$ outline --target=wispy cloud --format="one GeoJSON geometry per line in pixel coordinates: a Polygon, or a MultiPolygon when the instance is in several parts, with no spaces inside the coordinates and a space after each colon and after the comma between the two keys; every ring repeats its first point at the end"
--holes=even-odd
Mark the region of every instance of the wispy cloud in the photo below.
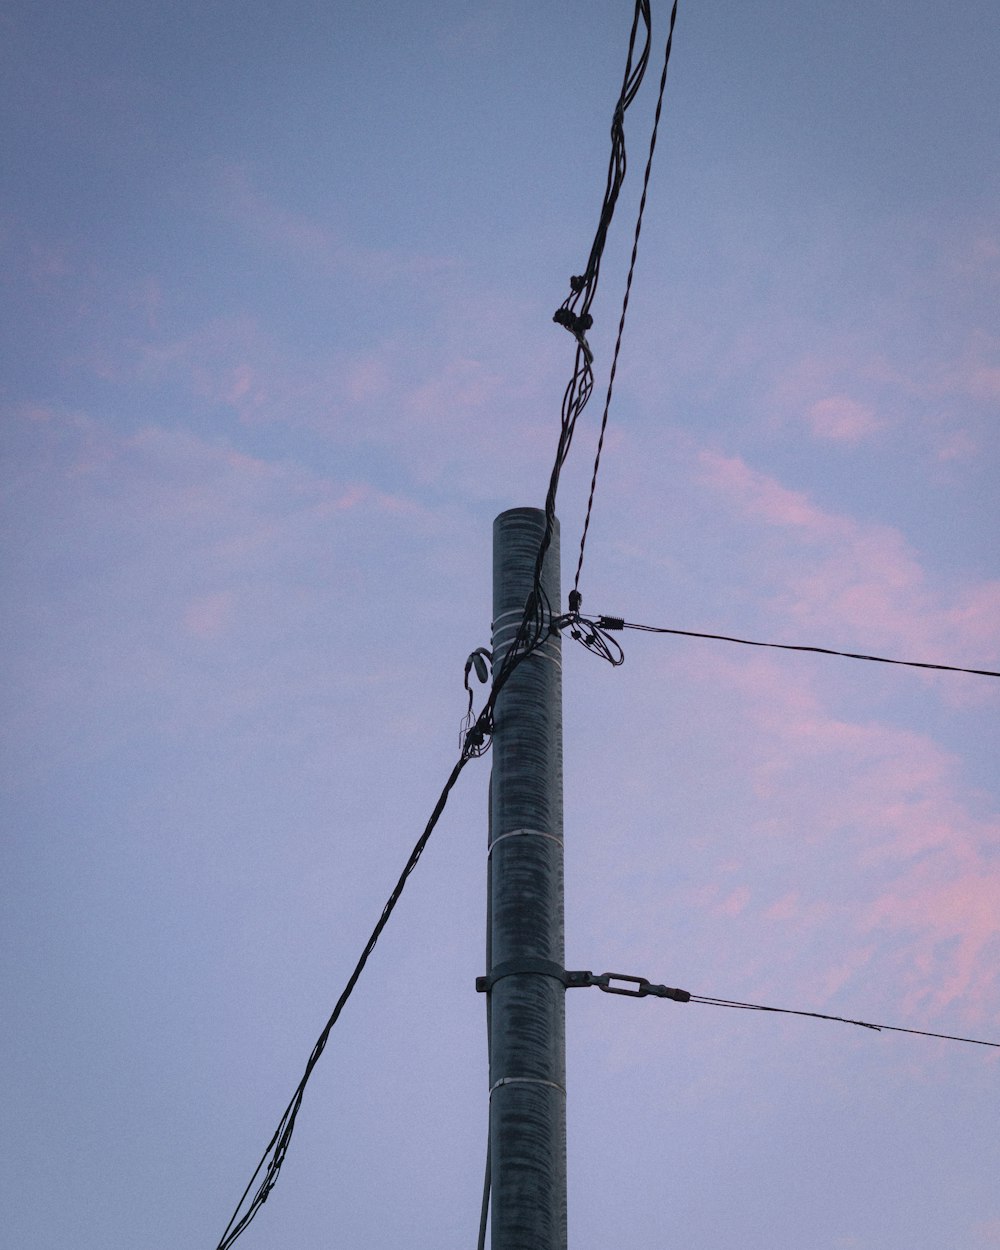
{"type": "Polygon", "coordinates": [[[454,268],[454,260],[444,255],[433,256],[409,254],[399,250],[364,247],[349,239],[332,222],[323,221],[283,204],[259,186],[251,167],[243,163],[222,167],[217,177],[216,210],[236,225],[250,242],[296,258],[329,274],[346,274],[369,283],[386,284],[402,279],[419,279],[447,273],[454,268]]]}
{"type": "Polygon", "coordinates": [[[1000,655],[1000,581],[959,584],[944,590],[943,579],[932,583],[916,554],[898,529],[822,509],[803,491],[791,489],[769,475],[753,469],[742,458],[705,451],[699,457],[704,483],[741,516],[771,531],[794,538],[795,550],[785,546],[763,572],[771,584],[775,609],[795,626],[833,634],[858,646],[892,648],[904,651],[903,658],[994,668],[1000,655]]]}
{"type": "MultiPolygon", "coordinates": [[[[3,433],[8,449],[4,517],[10,642],[5,659],[7,688],[12,694],[3,724],[9,785],[59,762],[37,749],[38,736],[55,719],[69,757],[101,756],[122,735],[141,734],[148,701],[156,703],[158,731],[168,733],[187,725],[239,728],[253,707],[259,708],[292,686],[308,686],[307,663],[297,673],[288,661],[356,612],[355,602],[369,594],[364,562],[356,551],[404,550],[414,533],[431,533],[438,522],[411,497],[380,489],[354,472],[351,479],[328,476],[291,461],[270,461],[188,432],[151,426],[127,433],[87,415],[36,408],[8,414],[3,433]]],[[[331,669],[322,680],[337,681],[331,669]]]]}
{"type": "MultiPolygon", "coordinates": [[[[788,984],[820,1001],[872,1000],[872,989],[908,1020],[923,1018],[985,1021],[1000,1008],[1000,814],[983,811],[975,793],[970,794],[958,760],[930,736],[875,720],[857,721],[833,713],[809,680],[768,657],[746,663],[716,662],[706,674],[703,698],[727,698],[733,717],[751,732],[754,746],[737,767],[753,794],[742,812],[741,853],[724,878],[698,887],[689,901],[720,920],[736,923],[745,913],[756,934],[743,948],[750,961],[761,942],[761,925],[783,949],[782,965],[788,984]],[[813,980],[809,989],[797,983],[802,956],[813,980]]],[[[761,982],[772,995],[776,988],[767,974],[761,982]]]]}

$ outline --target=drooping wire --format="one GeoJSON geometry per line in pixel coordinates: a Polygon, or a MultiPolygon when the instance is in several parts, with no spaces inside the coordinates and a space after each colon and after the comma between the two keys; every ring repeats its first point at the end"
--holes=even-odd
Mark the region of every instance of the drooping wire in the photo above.
{"type": "Polygon", "coordinates": [[[1000,1043],[960,1036],[883,1024],[879,1024],[811,1011],[788,1009],[691,994],[689,1001],[702,1004],[746,1010],[786,1014],[844,1023],[877,1031],[890,1031],[984,1046],[994,1048],[1000,1048],[1000,1043]]]}
{"type": "Polygon", "coordinates": [[[587,650],[608,662],[614,667],[620,666],[624,661],[624,653],[619,643],[596,622],[582,616],[577,611],[558,618],[554,625],[561,630],[568,629],[571,638],[579,643],[587,650]]]}
{"type": "Polygon", "coordinates": [[[624,134],[624,118],[639,89],[648,64],[651,36],[650,0],[636,0],[622,85],[612,119],[611,130],[612,143],[605,191],[594,238],[583,274],[571,278],[571,291],[553,318],[572,332],[578,333],[580,320],[588,315],[596,292],[607,235],[627,169],[627,158],[624,134]],[[643,26],[642,42],[636,54],[636,45],[641,22],[643,26]]]}
{"type": "Polygon", "coordinates": [[[574,581],[571,603],[578,608],[582,600],[579,591],[579,585],[608,419],[637,257],[638,248],[662,109],[677,13],[678,2],[674,0],[672,8],[656,107],[644,176],[640,202],[634,232],[632,249],[606,394],[574,581]]]}
{"type": "Polygon", "coordinates": [[[477,1250],[486,1250],[486,1238],[488,1226],[490,1203],[492,1171],[491,1144],[490,1135],[488,1131],[483,1192],[482,1196],[479,1229],[477,1241],[477,1250]]]}
{"type": "Polygon", "coordinates": [[[254,1171],[218,1244],[217,1250],[228,1250],[252,1221],[274,1187],[288,1150],[307,1083],[327,1044],[330,1035],[355,987],[374,948],[391,915],[443,812],[449,796],[466,764],[486,751],[492,730],[497,699],[516,668],[546,641],[550,628],[559,628],[559,623],[546,619],[541,627],[536,626],[536,613],[530,598],[519,632],[495,673],[490,694],[465,737],[461,753],[444,786],[423,831],[415,844],[351,975],[311,1052],[301,1079],[254,1171]],[[263,1171],[263,1176],[255,1191],[254,1186],[263,1171]]]}
{"type": "Polygon", "coordinates": [[[495,674],[490,695],[466,736],[460,756],[447,779],[423,831],[412,849],[402,872],[324,1028],[311,1051],[304,1073],[230,1220],[216,1250],[228,1250],[254,1218],[274,1187],[286,1155],[307,1084],[327,1044],[329,1037],[357,983],[369,958],[426,846],[429,839],[445,808],[449,796],[466,764],[485,752],[492,729],[495,707],[499,695],[519,664],[543,644],[548,636],[548,625],[535,636],[529,635],[529,622],[534,619],[530,601],[519,633],[495,674]],[[247,1200],[263,1170],[263,1177],[248,1204],[247,1200]]]}
{"type": "Polygon", "coordinates": [[[840,1022],[877,1031],[891,1031],[996,1048],[1000,1048],[1000,1043],[961,1036],[875,1023],[825,1013],[796,1009],[788,1009],[694,994],[687,990],[651,983],[644,977],[612,973],[606,973],[595,976],[591,971],[565,973],[568,985],[595,986],[605,993],[640,998],[651,996],[681,1003],[689,1002],[745,1010],[800,1016],[835,1022],[840,1022]]]}
{"type": "Polygon", "coordinates": [[[413,871],[444,809],[451,791],[464,767],[473,756],[464,750],[448,777],[424,829],[413,848],[402,872],[327,1022],[312,1049],[304,1073],[229,1222],[218,1244],[218,1250],[228,1250],[249,1225],[267,1199],[277,1180],[289,1146],[307,1083],[326,1046],[329,1037],[356,985],[366,964],[400,897],[408,878],[413,871]],[[247,1205],[247,1200],[262,1170],[264,1176],[247,1205]]]}
{"type": "Polygon", "coordinates": [[[653,626],[629,622],[618,617],[600,616],[592,621],[577,614],[577,620],[600,630],[621,630],[626,629],[649,633],[722,641],[749,646],[817,654],[939,671],[956,672],[995,678],[1000,678],[1000,671],[938,663],[898,659],[863,653],[854,653],[818,646],[774,643],[712,633],[653,626]]]}

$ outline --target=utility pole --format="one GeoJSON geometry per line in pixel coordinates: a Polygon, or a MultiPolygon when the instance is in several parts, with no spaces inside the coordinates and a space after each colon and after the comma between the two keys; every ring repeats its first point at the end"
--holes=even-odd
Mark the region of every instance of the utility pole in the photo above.
{"type": "MultiPolygon", "coordinates": [[[[489,844],[487,949],[490,1068],[491,1250],[567,1250],[563,827],[561,637],[555,632],[517,666],[499,694],[494,715],[489,844]]],[[[494,674],[517,636],[533,584],[536,561],[545,527],[545,512],[532,507],[502,512],[494,521],[493,610],[492,647],[494,674]]],[[[557,521],[542,572],[542,586],[555,613],[560,607],[559,530],[557,521]]]]}

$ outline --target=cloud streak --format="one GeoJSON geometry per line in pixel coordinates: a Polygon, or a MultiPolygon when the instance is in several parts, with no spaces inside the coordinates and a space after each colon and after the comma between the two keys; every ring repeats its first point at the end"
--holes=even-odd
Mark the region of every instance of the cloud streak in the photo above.
{"type": "Polygon", "coordinates": [[[931,580],[902,534],[890,526],[865,522],[818,507],[806,492],[788,488],[773,477],[751,468],[741,457],[703,451],[699,458],[703,482],[738,515],[759,525],[763,573],[772,586],[772,606],[781,618],[824,639],[821,644],[873,651],[885,648],[903,658],[995,668],[1000,657],[1000,580],[953,585],[947,592],[931,580]]]}

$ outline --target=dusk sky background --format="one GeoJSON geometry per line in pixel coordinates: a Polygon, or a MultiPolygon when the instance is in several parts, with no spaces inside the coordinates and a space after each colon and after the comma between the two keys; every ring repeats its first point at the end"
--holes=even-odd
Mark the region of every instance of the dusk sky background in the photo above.
{"type": "MultiPolygon", "coordinates": [[[[403,3],[9,0],[0,15],[2,123],[2,993],[0,1048],[7,1149],[0,1180],[5,1243],[28,1250],[213,1250],[458,753],[466,655],[489,642],[492,517],[544,499],[574,342],[550,317],[585,264],[599,210],[632,6],[607,0],[403,3]]],[[[1000,669],[997,406],[1000,398],[1000,12],[993,0],[682,1],[641,248],[581,586],[585,610],[655,625],[1000,669]]],[[[564,652],[567,966],[642,975],[692,992],[1000,1041],[1000,681],[629,633],[617,671],[569,644],[564,652]]],[[[809,1020],[589,992],[567,995],[570,1244],[577,1250],[983,1250],[1000,1246],[1000,1050],[809,1020]]],[[[478,1228],[488,1113],[483,972],[488,758],[469,765],[314,1074],[278,1186],[240,1244],[248,1250],[344,1246],[469,1250],[478,1228]]],[[[598,393],[606,384],[670,8],[654,0],[654,61],[627,125],[630,166],[593,310],[598,393]]],[[[597,394],[581,420],[560,491],[564,593],[571,583],[601,409],[597,394]]]]}

